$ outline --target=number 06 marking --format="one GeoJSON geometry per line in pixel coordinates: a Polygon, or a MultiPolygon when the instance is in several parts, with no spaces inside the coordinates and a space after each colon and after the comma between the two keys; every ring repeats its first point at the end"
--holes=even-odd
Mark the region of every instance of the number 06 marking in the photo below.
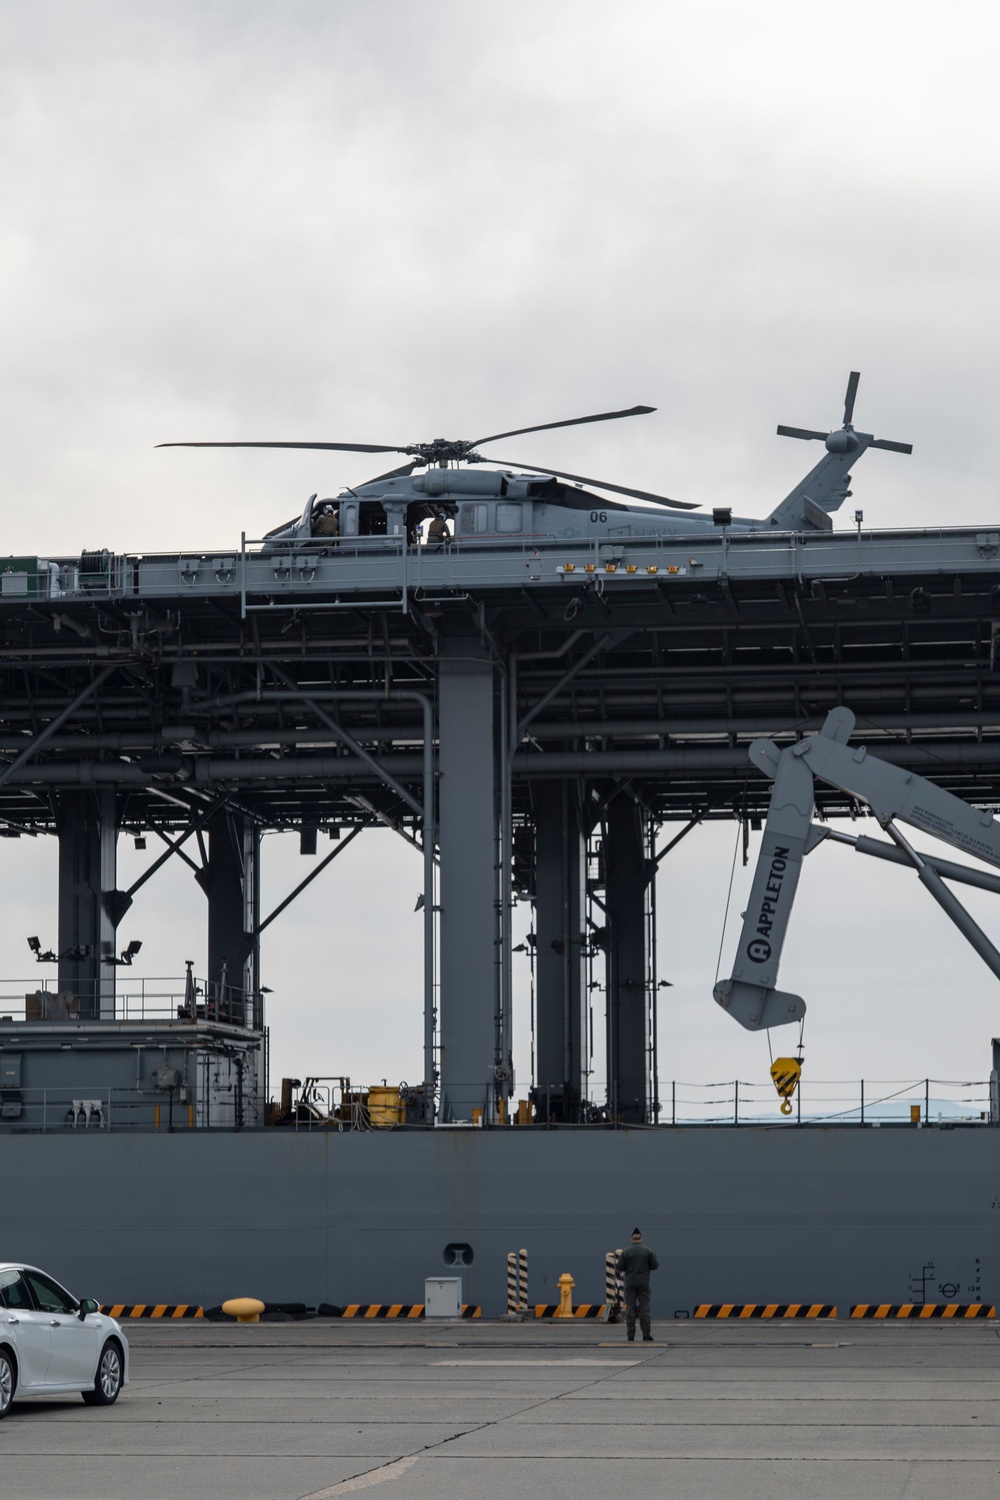
{"type": "Polygon", "coordinates": [[[592,510],[590,513],[590,519],[591,523],[606,523],[607,519],[607,513],[603,511],[592,510]]]}

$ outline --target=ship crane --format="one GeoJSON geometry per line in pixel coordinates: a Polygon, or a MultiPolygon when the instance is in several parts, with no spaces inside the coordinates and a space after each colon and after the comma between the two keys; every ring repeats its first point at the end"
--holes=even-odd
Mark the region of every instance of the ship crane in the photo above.
{"type": "Polygon", "coordinates": [[[775,782],[754,878],[731,977],[716,984],[713,998],[738,1022],[752,1032],[802,1020],[807,1006],[800,996],[776,989],[779,962],[803,859],[826,838],[852,845],[857,852],[915,868],[919,879],[999,979],[1000,954],[944,882],[953,881],[1000,893],[1000,877],[916,851],[896,824],[902,822],[1000,868],[1000,824],[990,811],[976,808],[920,775],[882,760],[862,746],[849,745],[856,718],[846,706],[830,711],[820,731],[783,750],[768,738],[758,738],[749,747],[750,762],[775,782]],[[816,780],[829,784],[866,804],[892,841],[845,835],[813,822],[816,780]]]}

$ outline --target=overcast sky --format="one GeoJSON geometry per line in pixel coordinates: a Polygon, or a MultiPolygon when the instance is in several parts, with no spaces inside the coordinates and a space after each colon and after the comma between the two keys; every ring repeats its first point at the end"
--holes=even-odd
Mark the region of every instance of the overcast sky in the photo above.
{"type": "MultiPolygon", "coordinates": [[[[154,450],[162,440],[283,438],[401,443],[539,422],[640,402],[659,408],[652,418],[518,439],[515,459],[560,465],[702,503],[765,515],[819,455],[774,434],[774,425],[837,426],[848,370],[862,370],[857,426],[915,445],[913,457],[871,452],[858,467],[853,490],[869,525],[998,523],[998,224],[997,7],[977,0],[844,0],[835,6],[727,0],[515,0],[474,5],[467,0],[86,0],[0,2],[0,355],[4,552],[55,556],[104,545],[120,551],[231,546],[296,514],[307,496],[371,477],[364,456],[154,450]]],[[[822,848],[807,865],[781,980],[810,1001],[806,1052],[815,1077],[986,1076],[998,985],[906,873],[822,848]]],[[[264,979],[272,988],[273,1072],[314,1070],[391,1080],[420,1073],[419,861],[386,831],[359,840],[267,935],[264,979]]],[[[766,1041],[741,1032],[710,1000],[735,831],[725,824],[690,837],[662,866],[661,914],[663,1078],[766,1077],[766,1041]]],[[[121,933],[142,937],[145,973],[176,973],[203,949],[201,896],[182,867],[147,888],[121,933]]],[[[54,844],[0,848],[9,897],[0,952],[3,973],[25,974],[23,934],[54,932],[54,844]]],[[[297,845],[268,839],[266,887],[275,900],[301,876],[297,845]]],[[[523,1025],[517,1054],[522,1084],[529,1054],[523,1025]]]]}

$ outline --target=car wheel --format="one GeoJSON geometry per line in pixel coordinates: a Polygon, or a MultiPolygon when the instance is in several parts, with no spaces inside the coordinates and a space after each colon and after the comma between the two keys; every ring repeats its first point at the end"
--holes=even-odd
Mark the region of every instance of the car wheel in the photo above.
{"type": "Polygon", "coordinates": [[[97,1369],[95,1380],[94,1389],[81,1391],[82,1399],[86,1404],[105,1406],[113,1404],[117,1400],[122,1384],[122,1356],[117,1344],[110,1340],[103,1347],[97,1369]]]}
{"type": "Polygon", "coordinates": [[[0,1419],[6,1416],[10,1408],[16,1383],[16,1375],[12,1356],[5,1350],[0,1350],[0,1419]]]}

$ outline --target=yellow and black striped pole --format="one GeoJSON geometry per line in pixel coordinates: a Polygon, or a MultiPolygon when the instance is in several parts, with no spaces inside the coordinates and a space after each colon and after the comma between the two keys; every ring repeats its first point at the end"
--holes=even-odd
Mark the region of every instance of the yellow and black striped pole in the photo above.
{"type": "Polygon", "coordinates": [[[517,1290],[518,1311],[527,1312],[528,1308],[528,1251],[523,1248],[518,1251],[517,1290]]]}

